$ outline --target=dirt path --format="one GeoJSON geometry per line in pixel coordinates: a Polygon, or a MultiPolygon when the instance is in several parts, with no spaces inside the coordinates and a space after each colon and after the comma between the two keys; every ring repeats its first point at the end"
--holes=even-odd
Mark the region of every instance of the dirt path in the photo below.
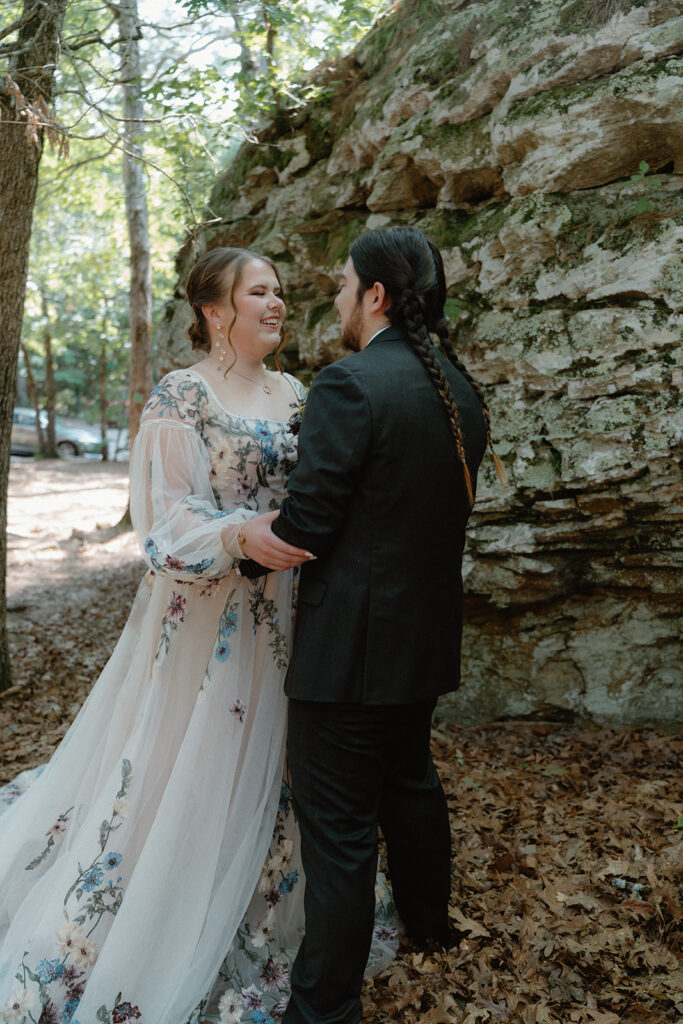
{"type": "Polygon", "coordinates": [[[14,458],[11,463],[8,517],[8,623],[15,690],[0,697],[0,785],[23,769],[46,761],[65,732],[107,660],[122,629],[144,568],[133,531],[114,533],[109,529],[120,520],[128,501],[127,465],[86,461],[37,461],[14,458]]]}
{"type": "Polygon", "coordinates": [[[12,598],[38,583],[42,586],[68,581],[83,570],[111,567],[138,558],[138,548],[132,532],[120,534],[102,543],[89,536],[98,526],[111,527],[119,521],[125,510],[128,498],[128,466],[121,463],[102,463],[83,460],[71,461],[55,460],[37,461],[13,458],[10,471],[8,517],[8,596],[12,598]]]}

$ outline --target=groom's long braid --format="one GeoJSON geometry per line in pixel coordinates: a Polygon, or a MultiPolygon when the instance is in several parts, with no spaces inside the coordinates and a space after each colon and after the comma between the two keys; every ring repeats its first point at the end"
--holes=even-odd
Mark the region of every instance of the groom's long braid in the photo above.
{"type": "Polygon", "coordinates": [[[443,313],[446,297],[446,284],[442,258],[439,250],[431,240],[427,239],[427,243],[429,247],[437,276],[436,299],[435,307],[438,312],[438,316],[428,329],[439,337],[441,350],[456,369],[463,375],[475,392],[481,405],[486,425],[487,441],[493,460],[495,469],[501,484],[505,485],[507,481],[505,470],[501,460],[495,451],[492,438],[490,414],[487,401],[482,387],[469,372],[452,347],[448,323],[443,313]]]}
{"type": "Polygon", "coordinates": [[[459,459],[461,463],[470,507],[474,504],[471,479],[467,463],[458,410],[448,382],[439,363],[425,323],[425,301],[423,295],[418,295],[412,288],[405,288],[402,293],[396,306],[396,320],[405,327],[409,342],[426,369],[448,415],[451,429],[459,459]]]}
{"type": "Polygon", "coordinates": [[[350,255],[363,288],[359,295],[377,280],[383,284],[390,303],[387,315],[391,323],[404,327],[410,344],[424,366],[448,416],[451,430],[462,469],[470,507],[473,503],[472,483],[467,462],[458,409],[429,332],[438,335],[444,354],[472,386],[480,402],[486,425],[487,439],[501,484],[506,481],[504,468],[493,447],[489,409],[483,390],[456,355],[449,341],[448,325],[444,315],[446,285],[442,259],[438,248],[416,228],[394,227],[364,233],[352,245],[350,255]]]}
{"type": "Polygon", "coordinates": [[[460,371],[476,393],[481,405],[486,424],[487,440],[496,472],[501,484],[506,485],[507,477],[502,461],[495,451],[492,438],[490,414],[487,402],[481,385],[476,381],[456,354],[449,339],[449,331],[447,322],[444,318],[435,325],[433,329],[440,339],[440,348],[454,367],[460,371]]]}

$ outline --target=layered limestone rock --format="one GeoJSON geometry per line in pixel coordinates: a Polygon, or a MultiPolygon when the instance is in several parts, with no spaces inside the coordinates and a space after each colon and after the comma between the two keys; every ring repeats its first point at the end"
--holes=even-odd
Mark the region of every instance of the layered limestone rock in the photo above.
{"type": "MultiPolygon", "coordinates": [[[[244,146],[211,195],[211,215],[221,218],[199,237],[199,249],[219,244],[243,244],[274,257],[283,273],[290,306],[288,360],[306,376],[340,354],[333,299],[349,244],[363,229],[395,223],[413,223],[431,236],[443,250],[449,286],[448,308],[459,352],[488,393],[496,445],[508,472],[508,487],[500,487],[487,459],[482,471],[465,566],[467,600],[462,689],[442,702],[442,713],[468,721],[505,716],[582,716],[623,723],[672,722],[683,718],[683,683],[679,642],[681,590],[680,384],[683,307],[683,3],[622,0],[407,0],[344,60],[313,75],[321,90],[314,104],[262,129],[258,144],[244,146]]],[[[189,244],[179,257],[180,284],[165,327],[164,368],[189,363],[182,285],[192,254],[189,244]]],[[[416,469],[415,510],[429,497],[430,485],[416,469]]]]}

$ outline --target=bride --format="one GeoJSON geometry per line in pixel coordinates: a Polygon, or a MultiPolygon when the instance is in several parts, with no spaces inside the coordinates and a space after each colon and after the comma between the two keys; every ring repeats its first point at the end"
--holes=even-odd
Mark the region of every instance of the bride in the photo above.
{"type": "MultiPolygon", "coordinates": [[[[285,306],[277,270],[268,259],[242,249],[215,248],[204,255],[191,271],[186,292],[196,318],[189,336],[205,357],[190,369],[169,372],[148,398],[131,457],[131,516],[149,568],[138,592],[127,624],[111,658],[48,766],[0,790],[0,877],[0,1021],[21,1024],[198,1024],[203,1020],[275,1022],[283,1015],[289,994],[288,975],[304,922],[297,830],[283,777],[286,706],[283,684],[291,633],[292,568],[310,556],[300,549],[268,550],[247,525],[257,516],[275,517],[296,459],[297,432],[304,401],[304,388],[293,376],[265,369],[262,358],[281,345],[285,306]],[[280,571],[252,580],[239,572],[242,558],[271,559],[280,571]]],[[[393,956],[395,933],[389,920],[389,897],[379,889],[376,935],[368,970],[377,970],[393,956]]]]}

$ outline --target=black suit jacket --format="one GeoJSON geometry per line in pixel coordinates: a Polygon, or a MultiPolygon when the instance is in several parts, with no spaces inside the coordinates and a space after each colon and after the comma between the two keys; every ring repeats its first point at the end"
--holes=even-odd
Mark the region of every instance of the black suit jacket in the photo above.
{"type": "MultiPolygon", "coordinates": [[[[305,700],[372,704],[405,703],[432,698],[459,686],[462,621],[461,561],[469,510],[462,470],[443,405],[424,368],[400,329],[391,327],[377,336],[365,349],[323,369],[310,389],[299,437],[299,462],[289,481],[289,493],[272,528],[280,538],[312,551],[318,558],[302,568],[294,643],[285,688],[290,697],[305,700]]],[[[461,373],[441,359],[458,407],[473,487],[486,444],[485,421],[476,395],[461,373]]]]}

